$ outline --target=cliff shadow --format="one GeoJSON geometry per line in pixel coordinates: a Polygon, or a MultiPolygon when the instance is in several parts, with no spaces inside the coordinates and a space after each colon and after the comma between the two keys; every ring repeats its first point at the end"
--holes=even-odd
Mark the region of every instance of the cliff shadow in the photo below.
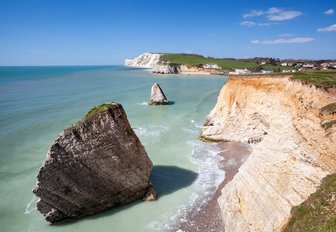
{"type": "Polygon", "coordinates": [[[197,178],[198,174],[192,171],[175,166],[169,166],[155,165],[152,170],[151,174],[150,179],[153,183],[156,190],[158,194],[158,199],[162,196],[170,194],[178,190],[186,187],[192,184],[197,178]]]}

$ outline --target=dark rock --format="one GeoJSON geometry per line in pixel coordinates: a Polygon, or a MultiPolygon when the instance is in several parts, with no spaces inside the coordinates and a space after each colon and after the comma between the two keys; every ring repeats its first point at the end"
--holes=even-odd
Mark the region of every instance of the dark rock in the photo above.
{"type": "Polygon", "coordinates": [[[120,104],[113,103],[111,104],[104,104],[91,110],[84,119],[73,126],[64,130],[51,146],[46,159],[37,176],[37,184],[33,191],[40,199],[37,203],[37,209],[44,215],[46,220],[52,224],[75,219],[102,211],[115,206],[131,202],[145,197],[147,193],[153,191],[153,187],[149,180],[152,164],[144,148],[130,126],[125,112],[120,104]]]}
{"type": "Polygon", "coordinates": [[[167,105],[168,103],[168,101],[165,95],[160,87],[158,83],[154,83],[151,89],[151,94],[149,102],[149,105],[167,105]]]}
{"type": "Polygon", "coordinates": [[[153,185],[151,184],[147,193],[143,199],[145,201],[153,201],[157,200],[157,193],[153,185]]]}

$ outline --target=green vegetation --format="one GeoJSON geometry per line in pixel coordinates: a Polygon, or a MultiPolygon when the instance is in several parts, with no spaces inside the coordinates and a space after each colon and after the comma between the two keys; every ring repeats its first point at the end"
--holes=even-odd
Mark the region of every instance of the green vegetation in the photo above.
{"type": "Polygon", "coordinates": [[[104,103],[98,106],[93,107],[86,115],[84,119],[86,120],[92,117],[97,113],[101,111],[103,111],[110,107],[113,103],[113,102],[111,103],[104,103]]]}
{"type": "Polygon", "coordinates": [[[170,66],[171,65],[177,65],[184,64],[189,67],[194,66],[200,66],[206,64],[216,64],[225,70],[244,69],[248,69],[252,71],[259,71],[264,69],[267,70],[279,71],[286,70],[291,70],[295,68],[291,67],[283,67],[277,64],[274,60],[272,64],[263,65],[259,65],[258,62],[259,62],[258,58],[248,59],[239,59],[227,58],[223,59],[210,57],[205,57],[200,55],[194,54],[172,54],[168,53],[161,56],[161,61],[166,62],[171,62],[170,66]]]}
{"type": "Polygon", "coordinates": [[[316,86],[323,87],[327,87],[336,86],[336,71],[314,71],[316,72],[310,71],[312,72],[301,72],[293,73],[292,75],[293,79],[301,80],[302,81],[306,83],[312,84],[316,86]]]}
{"type": "Polygon", "coordinates": [[[300,205],[292,209],[292,217],[288,224],[284,230],[284,232],[303,232],[301,231],[310,232],[336,232],[336,174],[333,174],[326,177],[318,190],[313,194],[304,202],[300,205]]]}
{"type": "Polygon", "coordinates": [[[223,69],[243,69],[247,68],[250,69],[254,68],[258,66],[256,62],[245,61],[232,59],[221,59],[209,57],[204,57],[200,55],[192,54],[163,54],[165,55],[161,56],[161,61],[170,62],[176,64],[184,64],[188,66],[188,67],[192,66],[196,66],[204,64],[214,63],[218,65],[223,69]]]}

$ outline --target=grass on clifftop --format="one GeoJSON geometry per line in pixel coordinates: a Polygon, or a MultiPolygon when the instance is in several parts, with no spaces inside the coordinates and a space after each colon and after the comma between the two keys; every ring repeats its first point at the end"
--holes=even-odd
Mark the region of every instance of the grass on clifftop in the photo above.
{"type": "Polygon", "coordinates": [[[253,62],[242,61],[230,59],[221,59],[209,57],[204,57],[200,55],[192,54],[163,54],[165,55],[161,56],[161,60],[166,62],[169,61],[173,63],[180,64],[184,64],[188,66],[188,67],[193,66],[204,64],[214,63],[220,66],[221,68],[226,69],[237,69],[252,68],[257,67],[257,63],[253,62]]]}
{"type": "Polygon", "coordinates": [[[207,64],[216,64],[225,70],[244,69],[248,69],[252,70],[258,68],[258,67],[263,69],[272,70],[282,70],[293,69],[293,67],[286,67],[271,65],[270,64],[261,66],[257,64],[257,63],[253,61],[233,59],[228,58],[228,59],[215,58],[211,57],[205,57],[200,55],[194,54],[171,54],[167,53],[162,55],[160,59],[165,62],[169,61],[173,64],[184,64],[189,67],[193,66],[197,66],[207,64]]]}
{"type": "Polygon", "coordinates": [[[104,111],[105,110],[113,104],[113,102],[111,103],[104,103],[98,106],[93,107],[86,115],[84,119],[86,120],[92,117],[97,113],[101,111],[104,111]]]}
{"type": "Polygon", "coordinates": [[[287,226],[284,230],[284,232],[303,232],[301,231],[310,232],[336,232],[336,173],[328,176],[324,179],[322,184],[318,190],[313,194],[304,202],[300,205],[292,209],[292,217],[287,226]]]}
{"type": "Polygon", "coordinates": [[[293,73],[292,75],[294,80],[295,79],[300,80],[306,83],[309,83],[315,85],[315,86],[328,87],[336,86],[336,71],[314,71],[316,72],[310,71],[312,72],[301,72],[293,73]]]}

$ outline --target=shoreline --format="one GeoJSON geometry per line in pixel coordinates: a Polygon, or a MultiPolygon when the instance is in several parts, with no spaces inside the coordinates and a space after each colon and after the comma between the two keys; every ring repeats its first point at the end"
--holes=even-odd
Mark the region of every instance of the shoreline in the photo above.
{"type": "Polygon", "coordinates": [[[225,178],[220,184],[215,191],[215,193],[212,198],[198,209],[193,209],[188,213],[184,222],[180,223],[177,227],[179,232],[193,232],[197,231],[202,232],[208,231],[215,232],[224,231],[224,225],[217,200],[221,196],[221,191],[227,183],[229,183],[237,173],[242,164],[247,160],[252,151],[252,147],[248,144],[240,142],[224,142],[218,143],[218,147],[220,151],[218,155],[222,156],[223,160],[222,160],[217,164],[221,169],[225,171],[225,178]]]}

